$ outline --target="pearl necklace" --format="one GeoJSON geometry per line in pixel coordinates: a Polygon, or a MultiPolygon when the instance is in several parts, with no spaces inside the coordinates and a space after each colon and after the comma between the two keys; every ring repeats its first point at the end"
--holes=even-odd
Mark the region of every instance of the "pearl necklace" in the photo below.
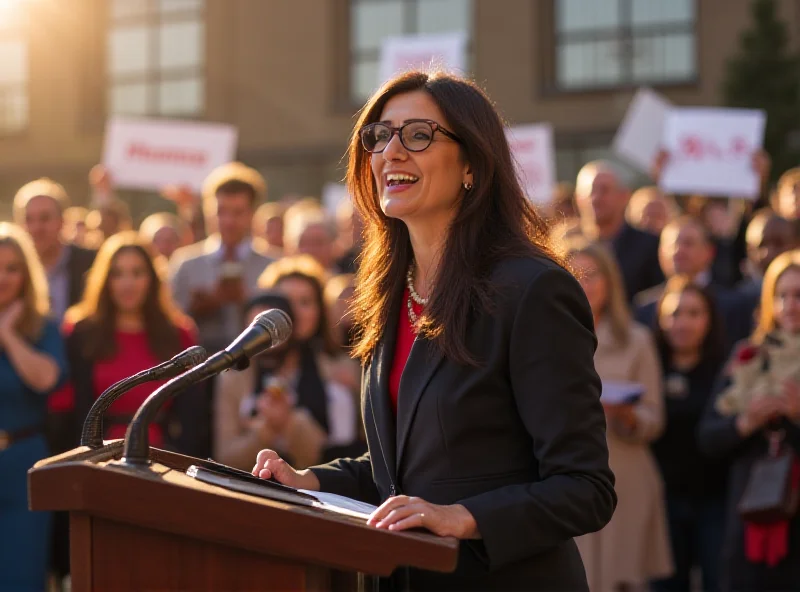
{"type": "Polygon", "coordinates": [[[408,313],[412,326],[417,327],[419,320],[419,318],[413,309],[413,303],[416,303],[421,306],[427,305],[429,298],[422,298],[416,291],[414,287],[413,280],[414,266],[410,265],[406,277],[407,286],[409,290],[409,297],[407,300],[407,307],[408,313]]]}

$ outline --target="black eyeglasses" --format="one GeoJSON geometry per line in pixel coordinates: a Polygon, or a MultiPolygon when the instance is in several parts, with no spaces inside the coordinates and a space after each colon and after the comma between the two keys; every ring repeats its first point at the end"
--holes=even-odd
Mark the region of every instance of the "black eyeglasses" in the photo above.
{"type": "Polygon", "coordinates": [[[454,134],[444,128],[435,121],[423,119],[407,120],[401,127],[393,127],[381,122],[372,123],[363,127],[360,132],[363,148],[370,153],[382,153],[385,149],[396,132],[399,136],[402,144],[406,150],[413,152],[421,152],[428,148],[433,140],[434,133],[438,131],[456,142],[461,143],[460,139],[454,134]]]}

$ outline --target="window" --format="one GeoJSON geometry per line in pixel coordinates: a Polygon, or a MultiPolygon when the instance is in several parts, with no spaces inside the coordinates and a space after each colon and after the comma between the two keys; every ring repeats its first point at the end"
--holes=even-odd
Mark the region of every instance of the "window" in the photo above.
{"type": "Polygon", "coordinates": [[[472,28],[472,0],[350,0],[350,53],[351,57],[350,78],[350,95],[355,102],[362,102],[379,86],[379,64],[381,43],[385,38],[404,35],[466,32],[469,39],[472,28]]]}
{"type": "Polygon", "coordinates": [[[197,116],[204,110],[204,23],[203,16],[204,0],[110,0],[109,12],[111,24],[108,40],[108,108],[111,113],[132,115],[197,116]]]}
{"type": "Polygon", "coordinates": [[[6,134],[18,132],[25,129],[29,121],[28,88],[29,71],[28,66],[28,49],[25,33],[24,21],[25,15],[23,10],[19,7],[0,11],[0,60],[0,134],[6,134]]]}
{"type": "Polygon", "coordinates": [[[653,84],[691,81],[696,77],[695,38],[696,0],[556,0],[555,22],[556,40],[556,86],[561,89],[580,89],[610,87],[634,84],[653,84]]]}

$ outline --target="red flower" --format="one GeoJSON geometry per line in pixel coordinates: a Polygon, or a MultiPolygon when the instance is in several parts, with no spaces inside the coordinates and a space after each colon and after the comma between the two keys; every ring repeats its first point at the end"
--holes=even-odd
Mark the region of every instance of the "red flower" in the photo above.
{"type": "Polygon", "coordinates": [[[736,358],[737,362],[742,363],[747,363],[758,355],[758,349],[751,345],[745,345],[741,347],[737,353],[736,358]]]}

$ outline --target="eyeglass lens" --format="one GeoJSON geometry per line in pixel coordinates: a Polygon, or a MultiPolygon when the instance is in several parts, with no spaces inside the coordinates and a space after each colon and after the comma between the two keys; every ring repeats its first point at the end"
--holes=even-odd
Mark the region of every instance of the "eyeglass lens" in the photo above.
{"type": "MultiPolygon", "coordinates": [[[[406,149],[410,151],[420,151],[424,150],[431,144],[433,136],[433,128],[428,122],[410,122],[404,125],[400,129],[400,136],[401,142],[406,149]]],[[[362,137],[365,149],[370,152],[382,152],[386,147],[390,141],[393,135],[392,129],[387,125],[378,123],[364,130],[362,137]]]]}

